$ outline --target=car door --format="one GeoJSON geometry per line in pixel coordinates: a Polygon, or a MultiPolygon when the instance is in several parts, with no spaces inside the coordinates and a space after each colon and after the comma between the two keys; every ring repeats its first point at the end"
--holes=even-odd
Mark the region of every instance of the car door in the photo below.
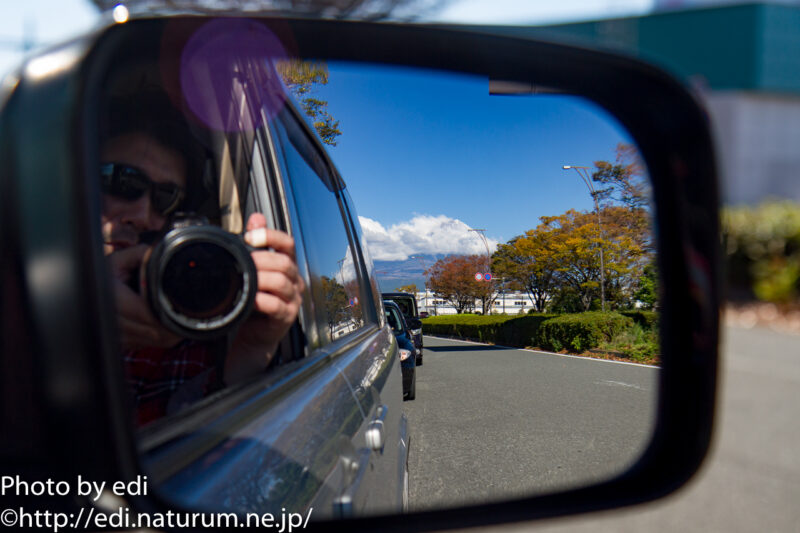
{"type": "MultiPolygon", "coordinates": [[[[274,141],[269,127],[261,127],[258,131],[228,136],[229,152],[250,161],[248,187],[241,203],[266,214],[271,225],[295,230],[298,266],[308,285],[298,322],[282,344],[279,356],[267,373],[241,386],[225,390],[141,432],[140,441],[144,451],[143,462],[160,494],[167,499],[200,508],[243,513],[277,513],[284,509],[291,512],[313,514],[318,518],[333,515],[345,490],[352,485],[349,466],[353,460],[351,443],[364,426],[364,412],[335,357],[353,335],[345,335],[346,339],[320,338],[319,331],[330,331],[327,324],[318,324],[314,312],[326,303],[314,294],[319,285],[310,279],[315,257],[320,254],[316,240],[303,247],[302,226],[289,221],[285,211],[286,203],[279,174],[295,167],[289,165],[274,167],[276,152],[285,153],[274,141]]],[[[331,219],[318,212],[317,222],[347,236],[340,213],[331,219]]],[[[350,329],[356,323],[349,319],[333,325],[337,333],[350,329]]],[[[314,203],[309,196],[302,202],[314,203]]]]}
{"type": "Polygon", "coordinates": [[[357,400],[362,418],[357,433],[340,435],[342,460],[348,468],[340,497],[336,500],[333,511],[342,516],[401,509],[403,478],[398,468],[405,451],[405,438],[400,448],[400,433],[405,431],[405,420],[402,413],[402,383],[395,339],[385,326],[372,270],[366,266],[355,219],[348,208],[349,201],[341,182],[297,115],[288,108],[278,115],[276,126],[280,146],[292,221],[297,226],[308,267],[313,319],[317,331],[311,345],[312,355],[316,350],[326,351],[357,400]]]}

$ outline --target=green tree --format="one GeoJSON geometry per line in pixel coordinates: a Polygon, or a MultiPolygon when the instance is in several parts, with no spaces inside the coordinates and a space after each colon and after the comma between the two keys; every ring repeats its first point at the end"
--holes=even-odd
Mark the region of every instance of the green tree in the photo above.
{"type": "Polygon", "coordinates": [[[654,259],[648,265],[644,267],[642,275],[638,281],[638,288],[634,295],[635,299],[643,303],[645,309],[651,310],[655,308],[659,299],[658,278],[657,266],[654,259]]]}
{"type": "Polygon", "coordinates": [[[334,119],[327,110],[328,103],[311,95],[315,86],[328,84],[329,72],[326,62],[320,61],[308,61],[296,59],[291,59],[276,63],[276,67],[285,84],[298,100],[303,110],[312,121],[316,130],[322,141],[326,144],[335,146],[337,142],[336,138],[341,134],[339,127],[339,121],[334,119]]]}

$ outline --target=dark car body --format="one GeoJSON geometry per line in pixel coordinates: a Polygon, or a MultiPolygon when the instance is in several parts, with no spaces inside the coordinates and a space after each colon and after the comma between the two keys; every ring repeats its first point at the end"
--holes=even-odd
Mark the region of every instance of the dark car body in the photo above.
{"type": "Polygon", "coordinates": [[[392,293],[382,293],[383,299],[395,302],[398,306],[406,320],[406,322],[410,329],[414,344],[417,349],[417,365],[421,367],[422,363],[423,335],[422,334],[422,326],[415,295],[407,293],[396,292],[392,293]]]}
{"type": "Polygon", "coordinates": [[[400,308],[395,302],[388,300],[384,300],[384,305],[387,324],[388,324],[394,334],[398,344],[399,350],[407,352],[409,355],[403,359],[401,354],[401,364],[403,380],[403,387],[404,397],[409,400],[415,400],[416,382],[416,370],[417,350],[411,339],[411,334],[400,308]]]}

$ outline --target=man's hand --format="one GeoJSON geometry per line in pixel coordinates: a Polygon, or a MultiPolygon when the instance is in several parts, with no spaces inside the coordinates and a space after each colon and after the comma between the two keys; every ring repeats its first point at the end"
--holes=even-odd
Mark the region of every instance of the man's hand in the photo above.
{"type": "Polygon", "coordinates": [[[265,368],[273,356],[280,341],[288,331],[296,319],[302,302],[302,296],[305,286],[296,263],[294,239],[285,232],[266,228],[266,218],[261,213],[253,213],[248,220],[245,241],[253,247],[268,247],[272,250],[258,250],[251,253],[257,270],[258,286],[255,303],[255,312],[239,329],[225,364],[225,381],[230,384],[265,368]]]}
{"type": "Polygon", "coordinates": [[[182,339],[162,326],[152,313],[146,301],[145,297],[133,291],[127,284],[135,271],[140,267],[149,247],[142,244],[114,252],[107,256],[112,270],[114,295],[118,312],[118,322],[121,334],[121,341],[124,350],[148,347],[172,347],[182,339]]]}

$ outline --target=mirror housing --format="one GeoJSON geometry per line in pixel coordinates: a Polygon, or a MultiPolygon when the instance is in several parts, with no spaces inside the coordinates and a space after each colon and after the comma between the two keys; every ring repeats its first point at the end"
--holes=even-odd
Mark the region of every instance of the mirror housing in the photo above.
{"type": "MultiPolygon", "coordinates": [[[[618,478],[593,486],[549,495],[457,509],[410,514],[401,522],[390,516],[311,524],[315,530],[351,528],[425,531],[551,517],[636,504],[665,495],[683,485],[700,466],[711,441],[716,387],[719,291],[719,275],[716,171],[707,117],[687,89],[659,69],[630,58],[546,42],[469,32],[456,28],[311,20],[263,19],[278,35],[291,35],[301,57],[386,63],[485,75],[491,79],[553,87],[589,99],[612,113],[634,138],[649,169],[653,187],[662,289],[661,341],[663,356],[657,424],[651,444],[635,466],[618,478]]],[[[141,473],[123,388],[107,386],[122,380],[111,303],[101,289],[108,281],[102,255],[86,253],[100,240],[96,227],[98,199],[90,162],[98,159],[98,147],[89,125],[97,123],[93,108],[104,69],[120,51],[119,43],[138,37],[145,43],[155,29],[170,23],[178,33],[203,24],[203,17],[169,17],[135,20],[109,28],[30,60],[17,77],[7,81],[9,95],[2,110],[3,190],[2,225],[4,270],[24,281],[21,300],[26,304],[22,313],[36,337],[17,342],[22,350],[12,355],[4,344],[3,359],[23,355],[34,360],[38,369],[27,376],[41,394],[37,399],[45,433],[38,433],[32,464],[52,477],[74,478],[79,474],[114,481],[135,480],[141,473]],[[47,199],[48,219],[59,223],[42,227],[41,187],[59,192],[47,199]],[[60,266],[43,276],[42,265],[60,266]]],[[[140,510],[169,509],[169,504],[155,496],[138,496],[128,502],[140,510]]],[[[4,386],[4,402],[25,402],[31,388],[4,386]]],[[[4,305],[3,335],[12,333],[7,309],[4,305]]],[[[17,468],[13,458],[4,460],[4,468],[17,468]]]]}

